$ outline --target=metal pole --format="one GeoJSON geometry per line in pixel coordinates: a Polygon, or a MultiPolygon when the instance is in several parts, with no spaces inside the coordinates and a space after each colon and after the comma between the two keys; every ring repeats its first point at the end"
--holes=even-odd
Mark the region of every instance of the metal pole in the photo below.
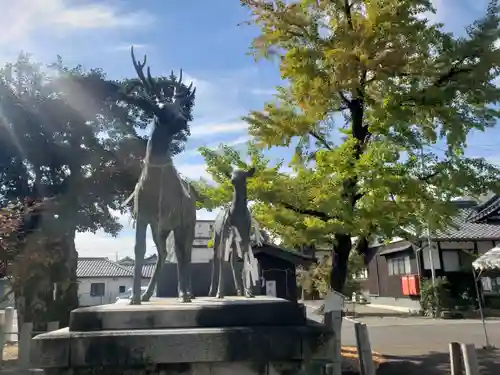
{"type": "Polygon", "coordinates": [[[427,231],[427,246],[429,253],[429,258],[431,270],[431,274],[432,282],[433,287],[435,287],[435,278],[436,280],[435,271],[433,257],[433,252],[431,247],[430,228],[428,224],[427,231]]]}
{"type": "Polygon", "coordinates": [[[490,348],[490,344],[486,326],[484,314],[482,304],[482,299],[479,290],[478,283],[480,275],[480,274],[476,276],[476,273],[474,267],[472,269],[475,288],[477,297],[481,320],[482,322],[485,339],[487,349],[488,348],[490,348]]]}
{"type": "MultiPolygon", "coordinates": [[[[426,214],[427,228],[426,232],[427,242],[427,246],[429,254],[429,259],[431,271],[431,277],[436,307],[435,311],[433,311],[433,316],[438,318],[440,311],[438,297],[436,289],[436,280],[435,269],[434,265],[433,252],[431,246],[430,222],[426,214]]],[[[422,145],[421,150],[421,160],[422,174],[426,173],[425,172],[424,151],[422,145]]]]}
{"type": "MultiPolygon", "coordinates": [[[[431,275],[432,283],[433,287],[435,287],[435,270],[433,256],[431,246],[430,224],[428,218],[427,220],[427,228],[426,232],[427,246],[429,253],[429,259],[431,271],[431,275]]],[[[424,154],[423,145],[421,148],[421,161],[422,173],[426,172],[425,171],[424,154]]]]}

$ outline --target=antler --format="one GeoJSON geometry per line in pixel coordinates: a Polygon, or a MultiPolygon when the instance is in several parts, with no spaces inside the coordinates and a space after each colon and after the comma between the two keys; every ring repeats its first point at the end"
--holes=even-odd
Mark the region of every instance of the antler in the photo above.
{"type": "Polygon", "coordinates": [[[143,87],[148,95],[158,98],[158,92],[156,87],[155,82],[151,75],[150,66],[147,67],[147,77],[144,73],[144,68],[147,62],[147,56],[145,55],[142,63],[136,60],[134,52],[134,48],[132,45],[131,50],[131,55],[134,68],[143,87]]]}
{"type": "MultiPolygon", "coordinates": [[[[183,88],[182,84],[182,80],[183,72],[181,68],[178,80],[174,82],[175,93],[174,98],[174,103],[180,105],[183,101],[188,100],[194,97],[196,90],[196,88],[193,89],[193,82],[189,83],[191,84],[186,88],[183,88]]],[[[173,77],[173,70],[172,72],[171,71],[173,77]]]]}

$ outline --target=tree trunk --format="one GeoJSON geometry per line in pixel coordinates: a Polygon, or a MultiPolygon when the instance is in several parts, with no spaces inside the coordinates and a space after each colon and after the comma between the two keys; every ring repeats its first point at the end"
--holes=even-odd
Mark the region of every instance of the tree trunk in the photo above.
{"type": "Polygon", "coordinates": [[[75,232],[74,228],[67,238],[67,245],[65,255],[66,257],[63,265],[65,269],[65,279],[55,284],[57,287],[56,300],[58,309],[57,310],[57,317],[61,327],[66,327],[69,323],[70,312],[79,307],[78,292],[77,270],[78,254],[75,244],[75,232]]]}
{"type": "Polygon", "coordinates": [[[78,307],[78,285],[76,272],[78,255],[74,242],[75,236],[75,230],[71,229],[70,231],[62,236],[58,246],[61,246],[61,260],[53,268],[50,292],[47,296],[47,303],[49,307],[46,316],[46,321],[58,321],[61,327],[66,327],[69,323],[70,312],[78,307]]]}
{"type": "Polygon", "coordinates": [[[49,276],[45,277],[38,273],[35,276],[23,281],[23,285],[19,287],[15,293],[15,304],[17,312],[18,324],[19,331],[24,323],[32,322],[34,331],[41,331],[45,329],[47,310],[46,296],[50,286],[49,276]]]}
{"type": "Polygon", "coordinates": [[[352,247],[351,236],[348,234],[336,234],[335,237],[336,242],[332,251],[332,265],[330,277],[330,287],[334,290],[342,293],[347,278],[348,266],[349,255],[352,247]]]}

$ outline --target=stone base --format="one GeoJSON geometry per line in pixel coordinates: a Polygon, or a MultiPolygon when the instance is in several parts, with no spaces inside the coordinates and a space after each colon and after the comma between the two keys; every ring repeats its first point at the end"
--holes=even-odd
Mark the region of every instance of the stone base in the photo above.
{"type": "Polygon", "coordinates": [[[306,320],[305,311],[302,305],[275,298],[229,298],[222,301],[213,299],[196,299],[196,303],[185,304],[177,303],[170,299],[160,300],[139,306],[119,305],[107,305],[74,310],[71,314],[70,327],[36,336],[32,342],[32,365],[60,374],[70,369],[76,374],[213,374],[268,374],[264,370],[293,374],[303,361],[332,358],[331,343],[333,334],[321,324],[306,320]]]}
{"type": "Polygon", "coordinates": [[[175,298],[158,298],[140,305],[133,305],[111,304],[77,309],[71,312],[69,330],[74,331],[87,331],[151,329],[191,328],[250,326],[293,326],[304,325],[306,320],[305,309],[303,305],[276,298],[262,296],[250,299],[243,297],[227,297],[223,299],[218,299],[205,297],[197,298],[190,303],[181,303],[175,298]]]}
{"type": "Polygon", "coordinates": [[[230,362],[226,363],[206,363],[184,364],[157,365],[146,368],[115,367],[89,368],[65,369],[45,369],[45,375],[286,375],[299,374],[301,370],[300,362],[290,362],[272,363],[262,366],[256,365],[250,362],[230,362]]]}

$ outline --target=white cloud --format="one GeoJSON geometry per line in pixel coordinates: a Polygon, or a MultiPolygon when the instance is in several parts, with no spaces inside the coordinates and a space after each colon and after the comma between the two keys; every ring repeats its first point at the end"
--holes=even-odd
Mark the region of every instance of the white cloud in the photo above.
{"type": "Polygon", "coordinates": [[[206,180],[211,180],[210,176],[206,170],[206,163],[196,164],[185,164],[178,164],[177,167],[178,170],[181,175],[188,179],[197,180],[201,178],[208,179],[206,180]]]}
{"type": "Polygon", "coordinates": [[[238,122],[216,123],[206,123],[196,125],[191,128],[191,136],[196,137],[222,134],[235,133],[247,130],[249,125],[243,121],[236,121],[238,122]]]}
{"type": "MultiPolygon", "coordinates": [[[[236,138],[232,140],[226,141],[215,141],[209,144],[204,144],[203,146],[213,150],[217,149],[221,144],[223,144],[232,147],[236,147],[242,145],[247,142],[251,139],[250,135],[246,134],[236,138]]],[[[193,157],[194,156],[199,155],[198,147],[193,148],[189,148],[184,151],[176,156],[176,160],[182,160],[185,164],[185,160],[193,157]]]]}
{"type": "Polygon", "coordinates": [[[248,112],[242,105],[241,98],[238,97],[238,86],[242,84],[243,77],[236,77],[231,81],[218,77],[209,80],[199,77],[195,77],[189,73],[183,72],[183,82],[188,85],[192,83],[196,90],[196,95],[195,104],[193,112],[194,117],[193,128],[197,128],[198,124],[232,122],[235,118],[239,118],[248,112]]]}
{"type": "Polygon", "coordinates": [[[57,0],[59,7],[54,15],[56,17],[48,23],[70,29],[97,29],[108,28],[131,27],[142,25],[146,25],[152,21],[152,16],[145,12],[141,11],[129,13],[119,11],[111,6],[102,4],[92,4],[74,7],[72,8],[64,4],[63,0],[57,0]]]}
{"type": "Polygon", "coordinates": [[[113,48],[114,51],[125,51],[130,52],[132,45],[134,48],[134,50],[142,50],[147,48],[148,46],[147,44],[143,44],[127,43],[123,43],[113,48]]]}
{"type": "MultiPolygon", "coordinates": [[[[75,240],[76,247],[80,257],[86,257],[93,256],[106,257],[115,261],[115,257],[120,258],[127,256],[134,257],[134,235],[132,231],[127,234],[122,234],[115,238],[100,231],[95,234],[88,232],[77,234],[75,240]]],[[[149,230],[148,231],[146,249],[146,253],[149,254],[156,252],[156,249],[152,240],[149,230]]]]}
{"type": "Polygon", "coordinates": [[[231,147],[241,145],[247,142],[251,139],[250,135],[244,135],[226,143],[225,144],[231,147]]]}
{"type": "Polygon", "coordinates": [[[251,88],[250,93],[254,95],[261,96],[270,97],[276,94],[277,92],[275,88],[269,89],[263,89],[255,88],[257,89],[252,89],[251,88]]]}
{"type": "Polygon", "coordinates": [[[106,29],[130,27],[147,25],[153,21],[153,17],[144,11],[132,12],[123,11],[109,3],[96,2],[77,5],[68,0],[18,0],[13,2],[2,0],[0,4],[4,5],[0,14],[0,23],[4,27],[0,36],[0,46],[18,45],[28,41],[31,35],[40,30],[54,31],[65,34],[73,30],[106,29]]]}

